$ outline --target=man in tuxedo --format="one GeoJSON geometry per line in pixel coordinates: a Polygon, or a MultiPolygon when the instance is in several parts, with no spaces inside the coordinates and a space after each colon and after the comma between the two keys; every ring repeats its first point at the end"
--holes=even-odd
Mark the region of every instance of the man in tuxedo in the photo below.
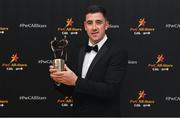
{"type": "Polygon", "coordinates": [[[113,44],[113,40],[108,37],[105,32],[109,28],[109,23],[106,16],[106,10],[98,5],[93,5],[88,7],[85,13],[85,17],[84,26],[86,32],[89,37],[88,44],[81,49],[79,54],[78,73],[73,72],[66,64],[65,67],[65,71],[59,71],[50,66],[50,77],[57,83],[61,83],[61,90],[64,86],[73,88],[74,106],[77,110],[76,112],[78,116],[120,116],[120,86],[122,81],[125,76],[127,64],[127,52],[123,50],[118,46],[116,42],[113,44]]]}

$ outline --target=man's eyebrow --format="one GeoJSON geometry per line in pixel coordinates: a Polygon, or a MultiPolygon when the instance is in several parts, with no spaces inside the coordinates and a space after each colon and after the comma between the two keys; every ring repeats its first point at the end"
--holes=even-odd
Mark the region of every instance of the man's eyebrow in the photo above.
{"type": "Polygon", "coordinates": [[[92,20],[88,20],[85,22],[92,22],[92,20]]]}
{"type": "Polygon", "coordinates": [[[85,21],[88,23],[92,23],[94,21],[90,20],[85,21]]]}
{"type": "Polygon", "coordinates": [[[95,20],[98,22],[102,22],[102,20],[95,20]]]}

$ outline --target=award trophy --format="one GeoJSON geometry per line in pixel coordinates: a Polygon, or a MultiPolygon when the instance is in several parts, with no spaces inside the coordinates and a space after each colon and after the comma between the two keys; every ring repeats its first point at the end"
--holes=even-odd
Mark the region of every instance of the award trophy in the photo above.
{"type": "MultiPolygon", "coordinates": [[[[67,48],[68,42],[66,38],[66,37],[65,35],[63,39],[58,39],[55,37],[53,38],[55,39],[50,42],[52,51],[53,51],[54,56],[55,60],[54,58],[53,63],[54,68],[59,70],[60,71],[64,71],[64,66],[65,62],[67,59],[67,48]]],[[[55,82],[56,85],[59,86],[62,84],[58,83],[55,82]]]]}
{"type": "Polygon", "coordinates": [[[54,56],[55,60],[54,58],[53,63],[54,68],[60,70],[58,71],[62,71],[64,70],[64,66],[65,62],[67,59],[67,51],[68,39],[67,41],[66,37],[65,35],[63,39],[59,39],[55,37],[53,38],[55,39],[50,42],[52,51],[53,51],[54,56]]]}

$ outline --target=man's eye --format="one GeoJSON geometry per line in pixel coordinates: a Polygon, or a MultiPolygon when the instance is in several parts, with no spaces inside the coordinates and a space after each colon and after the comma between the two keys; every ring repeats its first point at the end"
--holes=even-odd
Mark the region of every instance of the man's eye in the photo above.
{"type": "Polygon", "coordinates": [[[100,25],[101,24],[104,22],[100,21],[96,21],[96,24],[100,25]]]}
{"type": "Polygon", "coordinates": [[[93,23],[90,21],[88,21],[87,24],[90,25],[93,23]]]}

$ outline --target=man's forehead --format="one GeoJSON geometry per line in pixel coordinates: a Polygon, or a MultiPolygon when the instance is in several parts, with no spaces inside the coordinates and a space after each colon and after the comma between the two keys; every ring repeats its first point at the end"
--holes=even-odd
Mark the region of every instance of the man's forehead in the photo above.
{"type": "Polygon", "coordinates": [[[100,12],[96,12],[98,13],[88,13],[86,16],[86,20],[91,19],[105,19],[102,13],[100,12]]]}

